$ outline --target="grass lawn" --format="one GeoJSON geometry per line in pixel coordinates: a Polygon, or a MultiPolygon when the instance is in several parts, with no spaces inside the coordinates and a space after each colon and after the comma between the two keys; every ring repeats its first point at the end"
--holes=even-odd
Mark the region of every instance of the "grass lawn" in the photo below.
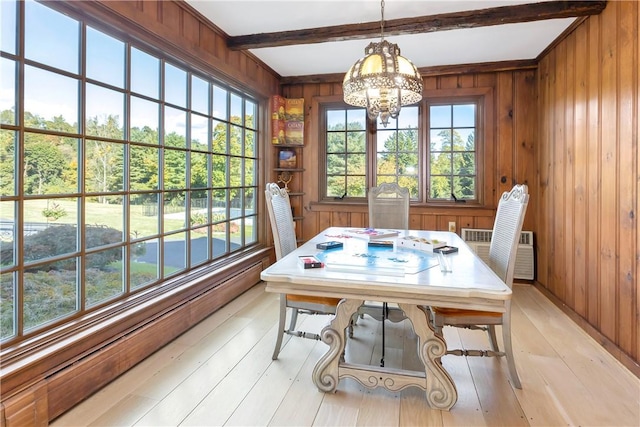
{"type": "MultiPolygon", "coordinates": [[[[73,199],[57,199],[53,200],[31,200],[25,201],[25,223],[42,223],[53,222],[57,224],[77,224],[77,201],[73,199]],[[41,212],[48,207],[51,208],[54,202],[67,213],[55,221],[48,221],[41,212]]],[[[97,203],[85,203],[85,219],[87,224],[102,225],[123,231],[123,221],[124,213],[122,204],[105,204],[97,203]]],[[[131,205],[130,228],[137,238],[159,234],[157,216],[147,216],[143,214],[144,207],[140,205],[131,205]]],[[[183,229],[186,221],[183,213],[164,214],[164,228],[165,232],[183,229]]],[[[180,239],[181,234],[177,234],[173,239],[180,239]]]]}

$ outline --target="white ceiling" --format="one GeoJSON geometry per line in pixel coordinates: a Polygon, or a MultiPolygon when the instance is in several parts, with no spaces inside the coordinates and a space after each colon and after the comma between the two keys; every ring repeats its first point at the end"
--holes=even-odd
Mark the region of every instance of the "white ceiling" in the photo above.
{"type": "MultiPolygon", "coordinates": [[[[501,61],[534,59],[577,18],[566,18],[504,25],[426,33],[413,35],[391,36],[385,38],[400,47],[402,55],[411,60],[418,67],[440,66],[501,61]]],[[[380,2],[376,0],[209,0],[186,0],[189,4],[230,36],[234,36],[380,21],[381,17],[380,2]]],[[[359,58],[363,56],[366,45],[373,40],[378,42],[379,38],[254,49],[249,50],[257,57],[283,77],[344,73],[359,58]]],[[[540,2],[536,1],[486,0],[460,1],[452,0],[386,0],[384,10],[385,20],[441,14],[445,13],[540,2]]]]}

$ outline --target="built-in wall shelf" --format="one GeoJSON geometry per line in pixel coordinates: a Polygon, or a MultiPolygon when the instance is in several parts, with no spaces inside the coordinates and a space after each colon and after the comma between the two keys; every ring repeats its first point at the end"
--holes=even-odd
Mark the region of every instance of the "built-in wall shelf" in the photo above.
{"type": "MultiPolygon", "coordinates": [[[[302,167],[303,163],[303,145],[283,144],[277,144],[272,146],[275,160],[273,169],[274,181],[282,188],[287,188],[292,208],[293,220],[298,223],[304,221],[303,196],[306,194],[303,191],[303,172],[306,170],[302,167]]],[[[298,242],[301,237],[301,226],[295,228],[298,242]]]]}
{"type": "Polygon", "coordinates": [[[304,172],[305,169],[301,168],[274,168],[274,171],[279,172],[285,171],[294,172],[304,172]]]}

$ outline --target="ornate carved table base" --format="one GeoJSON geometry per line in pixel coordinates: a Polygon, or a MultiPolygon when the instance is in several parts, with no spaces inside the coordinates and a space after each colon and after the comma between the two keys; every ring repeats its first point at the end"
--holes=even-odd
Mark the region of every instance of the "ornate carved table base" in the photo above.
{"type": "Polygon", "coordinates": [[[427,401],[433,409],[449,410],[457,401],[457,391],[452,379],[443,367],[440,359],[446,352],[446,344],[442,337],[436,335],[428,320],[428,315],[423,307],[401,303],[400,307],[411,322],[418,339],[417,350],[425,369],[424,371],[412,371],[346,363],[340,360],[346,345],[345,331],[351,319],[364,300],[342,300],[338,305],[335,318],[321,332],[322,341],[329,345],[329,351],[320,358],[313,371],[313,381],[320,390],[327,392],[336,390],[340,379],[345,378],[353,378],[367,388],[383,387],[391,391],[398,391],[410,386],[415,386],[425,390],[427,401]]]}

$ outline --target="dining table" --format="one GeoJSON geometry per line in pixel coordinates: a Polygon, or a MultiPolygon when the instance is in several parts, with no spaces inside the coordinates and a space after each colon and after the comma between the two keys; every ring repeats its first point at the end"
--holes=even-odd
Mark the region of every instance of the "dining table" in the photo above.
{"type": "Polygon", "coordinates": [[[336,391],[341,379],[350,378],[369,388],[382,387],[393,392],[412,386],[424,390],[428,404],[435,409],[450,410],[457,401],[457,391],[453,379],[443,366],[441,359],[446,353],[447,346],[443,335],[435,332],[427,307],[432,306],[488,311],[502,313],[507,312],[513,292],[493,271],[456,233],[445,231],[413,230],[396,230],[380,240],[358,237],[353,227],[329,227],[261,272],[261,278],[266,284],[266,292],[280,293],[282,298],[289,294],[341,298],[335,314],[319,335],[328,348],[315,365],[312,375],[313,382],[322,392],[336,391]],[[343,357],[348,337],[346,331],[361,306],[372,301],[396,305],[410,322],[417,339],[417,352],[423,368],[417,371],[388,367],[350,363],[343,357]],[[440,257],[434,251],[444,243],[452,252],[440,257]],[[301,260],[307,258],[319,260],[312,269],[301,260]],[[442,268],[443,259],[448,268],[442,268]]]}

